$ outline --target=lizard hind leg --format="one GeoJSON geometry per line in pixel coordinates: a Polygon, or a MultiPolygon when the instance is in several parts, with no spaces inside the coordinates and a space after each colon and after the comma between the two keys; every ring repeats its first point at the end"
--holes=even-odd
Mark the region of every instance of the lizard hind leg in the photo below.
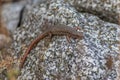
{"type": "Polygon", "coordinates": [[[49,33],[47,37],[46,36],[44,44],[47,48],[48,47],[50,42],[52,41],[52,37],[53,37],[51,33],[49,33]]]}
{"type": "Polygon", "coordinates": [[[70,37],[71,36],[66,36],[67,42],[70,43],[71,42],[70,37]]]}
{"type": "Polygon", "coordinates": [[[53,39],[51,38],[53,37],[51,33],[49,33],[47,38],[49,39],[53,39]]]}

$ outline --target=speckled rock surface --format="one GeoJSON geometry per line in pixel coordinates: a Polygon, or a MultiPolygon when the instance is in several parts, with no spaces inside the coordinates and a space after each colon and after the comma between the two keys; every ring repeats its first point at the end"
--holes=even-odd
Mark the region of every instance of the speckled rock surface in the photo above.
{"type": "Polygon", "coordinates": [[[114,23],[120,24],[120,19],[119,21],[120,17],[120,0],[68,0],[68,2],[69,2],[73,5],[74,5],[77,10],[81,12],[85,12],[94,14],[98,16],[102,19],[106,21],[108,21],[114,23]]]}
{"type": "Polygon", "coordinates": [[[41,28],[44,21],[43,18],[46,18],[53,21],[54,22],[64,24],[73,27],[77,26],[81,28],[83,32],[84,36],[84,40],[75,39],[71,39],[71,43],[68,43],[65,37],[66,36],[54,36],[50,42],[48,39],[44,39],[40,41],[36,47],[31,51],[26,61],[24,66],[21,71],[21,73],[18,78],[18,80],[71,80],[116,80],[117,77],[119,73],[118,73],[116,68],[117,63],[118,49],[119,29],[119,25],[103,21],[96,16],[86,13],[80,13],[72,6],[62,0],[50,0],[50,1],[37,4],[38,5],[33,5],[25,8],[25,11],[23,17],[23,23],[15,32],[13,36],[14,40],[14,42],[10,48],[14,50],[13,51],[12,55],[14,55],[14,57],[19,57],[24,53],[26,49],[33,39],[35,39],[38,35],[42,33],[41,28]]]}

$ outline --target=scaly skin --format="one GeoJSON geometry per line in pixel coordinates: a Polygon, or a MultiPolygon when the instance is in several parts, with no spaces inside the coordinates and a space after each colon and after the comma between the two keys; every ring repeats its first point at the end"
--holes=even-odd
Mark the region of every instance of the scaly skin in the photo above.
{"type": "Polygon", "coordinates": [[[78,39],[76,38],[81,39],[83,39],[83,35],[82,32],[77,32],[74,28],[60,24],[59,25],[55,25],[45,24],[43,27],[43,28],[46,27],[46,30],[41,34],[34,40],[32,42],[29,46],[24,55],[22,59],[21,57],[21,61],[20,68],[22,68],[26,59],[27,59],[27,55],[29,54],[31,50],[34,46],[36,44],[41,40],[46,37],[48,36],[52,37],[50,36],[55,35],[64,36],[64,35],[68,37],[69,38],[70,37],[78,39]]]}

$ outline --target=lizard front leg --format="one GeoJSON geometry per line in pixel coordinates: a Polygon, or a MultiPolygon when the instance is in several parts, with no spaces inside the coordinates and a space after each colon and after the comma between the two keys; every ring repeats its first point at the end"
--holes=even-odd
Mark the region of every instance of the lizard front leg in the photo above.
{"type": "Polygon", "coordinates": [[[66,38],[69,44],[71,42],[69,34],[68,36],[67,34],[66,38]]]}

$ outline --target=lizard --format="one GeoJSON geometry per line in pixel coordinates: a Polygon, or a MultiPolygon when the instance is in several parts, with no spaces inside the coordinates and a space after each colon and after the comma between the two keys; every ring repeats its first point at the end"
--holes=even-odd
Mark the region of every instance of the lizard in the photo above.
{"type": "Polygon", "coordinates": [[[21,59],[20,66],[20,70],[22,68],[26,59],[28,54],[29,54],[31,50],[39,41],[48,36],[51,37],[55,35],[64,36],[65,35],[68,41],[70,37],[73,38],[77,39],[75,38],[83,39],[83,33],[81,32],[79,32],[75,29],[69,26],[68,26],[61,24],[51,25],[48,23],[46,24],[45,25],[44,23],[43,28],[46,28],[43,33],[39,35],[36,39],[34,39],[28,47],[26,51],[25,52],[25,53],[21,59]]]}

